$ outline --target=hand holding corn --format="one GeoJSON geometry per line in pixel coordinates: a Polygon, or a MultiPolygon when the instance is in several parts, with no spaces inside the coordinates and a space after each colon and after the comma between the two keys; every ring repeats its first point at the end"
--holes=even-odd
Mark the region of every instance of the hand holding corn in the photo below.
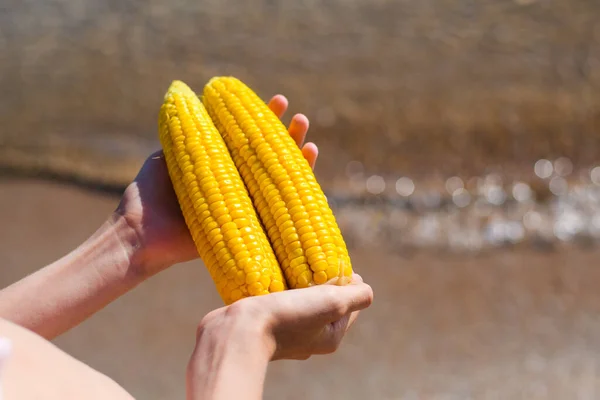
{"type": "Polygon", "coordinates": [[[308,162],[277,116],[251,89],[235,78],[218,76],[207,83],[201,101],[184,82],[175,81],[168,90],[159,116],[159,133],[169,174],[184,218],[199,254],[206,265],[224,302],[230,304],[242,298],[322,284],[336,278],[345,284],[353,273],[347,249],[334,216],[308,162]]]}
{"type": "MultiPolygon", "coordinates": [[[[305,360],[314,355],[330,354],[338,349],[346,333],[355,321],[360,311],[369,307],[373,300],[373,290],[355,273],[350,284],[344,286],[330,285],[316,285],[304,290],[290,290],[266,296],[255,296],[215,310],[205,316],[198,327],[196,345],[187,368],[188,399],[262,399],[264,382],[269,361],[283,359],[305,360]]],[[[292,385],[302,384],[295,381],[292,385]]]]}

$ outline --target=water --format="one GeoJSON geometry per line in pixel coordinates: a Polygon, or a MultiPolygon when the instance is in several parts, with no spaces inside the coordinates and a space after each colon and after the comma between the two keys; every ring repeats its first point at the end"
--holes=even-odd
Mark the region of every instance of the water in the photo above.
{"type": "Polygon", "coordinates": [[[533,177],[529,180],[509,180],[496,173],[464,179],[455,175],[443,180],[421,182],[405,176],[395,179],[385,179],[378,175],[365,176],[363,170],[356,161],[349,163],[346,169],[348,177],[346,184],[339,184],[334,192],[328,194],[328,199],[337,217],[342,230],[350,245],[365,244],[382,244],[393,249],[414,248],[443,249],[458,252],[470,252],[515,245],[532,245],[538,248],[567,244],[588,246],[600,240],[600,182],[598,178],[598,166],[574,171],[570,160],[564,156],[553,162],[544,159],[536,161],[532,167],[533,177]]]}

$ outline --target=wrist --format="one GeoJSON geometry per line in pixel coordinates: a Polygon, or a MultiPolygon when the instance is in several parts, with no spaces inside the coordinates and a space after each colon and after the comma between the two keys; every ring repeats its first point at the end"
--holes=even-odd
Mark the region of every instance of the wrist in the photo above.
{"type": "Polygon", "coordinates": [[[108,219],[107,223],[109,232],[115,239],[120,249],[119,253],[121,261],[114,264],[122,270],[121,273],[128,279],[132,280],[132,283],[137,283],[146,279],[147,275],[146,271],[149,270],[144,266],[147,264],[146,247],[141,239],[141,237],[134,227],[129,222],[125,216],[115,211],[108,219]]]}
{"type": "Polygon", "coordinates": [[[238,398],[242,392],[247,399],[262,399],[262,391],[268,365],[273,353],[273,346],[262,328],[263,324],[258,320],[254,320],[236,305],[219,309],[205,317],[198,328],[196,347],[188,366],[188,399],[204,398],[221,399],[238,398]]]}
{"type": "Polygon", "coordinates": [[[274,355],[276,348],[275,342],[271,333],[269,322],[265,317],[263,311],[256,308],[251,298],[242,300],[232,305],[220,309],[215,312],[208,315],[201,323],[198,330],[198,341],[209,340],[212,346],[218,346],[226,344],[228,349],[235,350],[255,359],[268,363],[274,355]]]}
{"type": "Polygon", "coordinates": [[[139,227],[141,224],[132,219],[128,215],[117,210],[113,213],[109,219],[110,225],[119,241],[125,257],[127,261],[127,272],[130,277],[138,281],[143,281],[160,271],[165,269],[171,265],[163,260],[162,254],[151,248],[148,243],[139,227]]]}
{"type": "Polygon", "coordinates": [[[226,317],[233,337],[241,342],[245,342],[247,346],[251,346],[253,350],[268,362],[274,355],[276,348],[276,343],[272,334],[271,324],[263,309],[256,307],[255,303],[252,298],[247,298],[227,307],[226,312],[226,317]]]}

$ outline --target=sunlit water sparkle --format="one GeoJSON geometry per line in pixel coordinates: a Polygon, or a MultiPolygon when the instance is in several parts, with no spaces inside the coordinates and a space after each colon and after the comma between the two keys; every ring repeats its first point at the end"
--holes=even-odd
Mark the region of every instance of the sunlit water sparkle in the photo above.
{"type": "Polygon", "coordinates": [[[395,177],[365,174],[363,166],[356,162],[349,163],[347,170],[349,191],[337,190],[327,198],[350,247],[366,244],[382,245],[400,249],[426,247],[442,248],[454,251],[478,251],[490,248],[529,244],[541,249],[549,249],[558,244],[591,245],[600,240],[600,167],[595,166],[576,172],[569,158],[562,157],[555,160],[538,160],[532,167],[536,181],[517,180],[508,181],[498,174],[464,179],[455,175],[445,178],[437,188],[420,188],[417,180],[407,176],[395,177]]]}

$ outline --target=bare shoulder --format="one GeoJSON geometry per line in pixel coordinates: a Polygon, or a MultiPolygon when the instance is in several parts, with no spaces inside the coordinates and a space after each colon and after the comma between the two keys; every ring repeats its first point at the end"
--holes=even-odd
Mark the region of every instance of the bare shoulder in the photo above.
{"type": "Polygon", "coordinates": [[[130,400],[134,398],[111,379],[64,352],[47,340],[28,330],[6,320],[0,319],[0,337],[10,344],[10,349],[3,364],[0,377],[5,398],[9,399],[16,398],[25,400],[42,398],[47,399],[101,399],[130,400]]]}

